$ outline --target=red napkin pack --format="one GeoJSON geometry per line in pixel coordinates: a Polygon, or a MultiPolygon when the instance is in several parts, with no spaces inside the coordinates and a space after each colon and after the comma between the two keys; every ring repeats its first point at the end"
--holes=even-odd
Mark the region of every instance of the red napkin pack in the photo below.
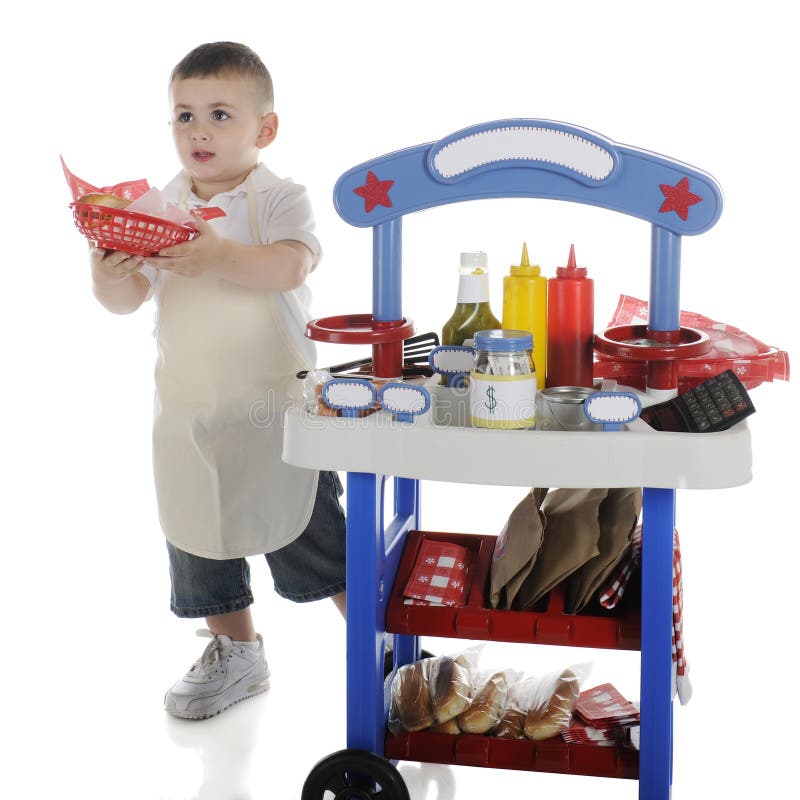
{"type": "Polygon", "coordinates": [[[568,743],[606,747],[616,746],[620,741],[625,741],[626,735],[626,729],[622,728],[604,730],[595,728],[574,716],[570,723],[569,728],[561,733],[562,740],[568,743]]]}
{"type": "Polygon", "coordinates": [[[469,577],[471,562],[471,555],[468,548],[451,543],[426,539],[422,542],[409,579],[404,590],[405,604],[451,606],[465,606],[469,585],[469,577]]]}
{"type": "Polygon", "coordinates": [[[579,695],[575,708],[575,714],[592,728],[601,731],[610,731],[616,729],[639,724],[640,714],[637,708],[629,701],[610,683],[606,683],[583,692],[579,695]]]}

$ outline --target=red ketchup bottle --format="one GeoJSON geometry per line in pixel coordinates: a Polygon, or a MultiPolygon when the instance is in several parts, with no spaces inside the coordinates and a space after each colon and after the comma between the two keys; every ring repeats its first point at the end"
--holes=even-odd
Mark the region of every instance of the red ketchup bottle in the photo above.
{"type": "Polygon", "coordinates": [[[587,277],[587,269],[576,266],[574,245],[571,245],[567,267],[557,267],[556,276],[547,282],[547,330],[546,387],[565,386],[593,387],[594,293],[593,280],[587,277]]]}

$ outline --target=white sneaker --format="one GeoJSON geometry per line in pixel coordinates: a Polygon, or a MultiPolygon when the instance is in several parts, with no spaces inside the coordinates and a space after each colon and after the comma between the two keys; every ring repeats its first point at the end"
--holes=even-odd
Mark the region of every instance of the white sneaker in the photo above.
{"type": "Polygon", "coordinates": [[[257,635],[257,643],[235,642],[225,635],[215,635],[207,630],[197,630],[198,635],[213,638],[199,659],[190,669],[166,694],[164,700],[165,710],[175,716],[190,719],[205,719],[218,714],[237,702],[267,691],[269,687],[270,674],[265,657],[262,637],[257,635]]]}

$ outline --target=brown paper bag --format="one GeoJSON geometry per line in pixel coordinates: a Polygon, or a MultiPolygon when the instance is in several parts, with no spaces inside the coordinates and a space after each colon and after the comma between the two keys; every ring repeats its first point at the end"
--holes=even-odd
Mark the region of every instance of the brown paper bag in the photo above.
{"type": "Polygon", "coordinates": [[[497,539],[490,569],[490,603],[493,608],[510,609],[519,589],[533,567],[543,541],[545,518],[541,510],[542,503],[548,491],[548,488],[533,488],[513,510],[503,530],[497,539]]]}
{"type": "Polygon", "coordinates": [[[589,560],[599,554],[598,544],[599,532],[599,506],[607,494],[608,489],[558,489],[549,493],[543,501],[542,510],[546,519],[546,525],[543,543],[535,564],[520,588],[515,598],[514,607],[522,610],[531,608],[554,587],[580,568],[589,560]]]}
{"type": "Polygon", "coordinates": [[[607,579],[624,554],[629,544],[629,537],[638,520],[642,504],[642,490],[638,488],[616,488],[609,489],[599,508],[599,520],[598,554],[585,563],[579,570],[569,577],[565,589],[565,612],[576,613],[584,608],[599,588],[607,579]]]}

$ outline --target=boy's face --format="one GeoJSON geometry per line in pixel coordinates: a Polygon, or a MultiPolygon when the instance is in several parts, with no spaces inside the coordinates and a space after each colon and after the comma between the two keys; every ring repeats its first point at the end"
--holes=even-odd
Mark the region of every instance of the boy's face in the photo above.
{"type": "Polygon", "coordinates": [[[172,132],[180,162],[191,173],[195,193],[204,200],[209,200],[215,195],[233,188],[241,183],[258,161],[258,152],[276,137],[278,120],[274,112],[264,113],[258,103],[255,90],[248,81],[235,77],[218,76],[175,80],[170,87],[170,102],[172,110],[172,132]]]}

